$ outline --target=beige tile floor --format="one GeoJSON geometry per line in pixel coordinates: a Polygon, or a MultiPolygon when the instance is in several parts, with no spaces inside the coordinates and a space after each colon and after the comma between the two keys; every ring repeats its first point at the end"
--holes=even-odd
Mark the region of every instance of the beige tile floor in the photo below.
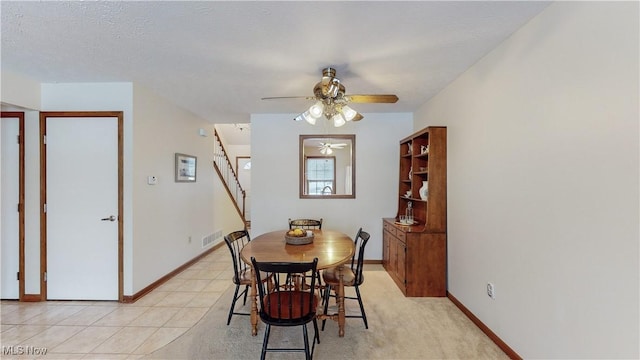
{"type": "Polygon", "coordinates": [[[0,358],[95,359],[137,359],[162,347],[184,333],[199,321],[209,309],[232,284],[232,264],[227,247],[220,247],[133,304],[104,301],[53,301],[33,303],[22,303],[15,301],[1,301],[0,306],[1,322],[0,343],[2,347],[0,358]],[[38,349],[46,349],[46,356],[37,356],[38,349]],[[17,355],[20,351],[25,352],[29,351],[30,355],[17,355]]]}

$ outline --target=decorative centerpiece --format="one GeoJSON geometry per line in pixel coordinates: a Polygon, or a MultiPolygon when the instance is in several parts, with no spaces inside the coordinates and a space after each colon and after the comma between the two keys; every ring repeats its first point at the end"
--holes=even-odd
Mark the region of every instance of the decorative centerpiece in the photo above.
{"type": "Polygon", "coordinates": [[[296,228],[297,229],[292,229],[288,231],[285,235],[286,243],[292,245],[303,245],[312,243],[314,236],[312,231],[306,231],[302,229],[296,228]]]}

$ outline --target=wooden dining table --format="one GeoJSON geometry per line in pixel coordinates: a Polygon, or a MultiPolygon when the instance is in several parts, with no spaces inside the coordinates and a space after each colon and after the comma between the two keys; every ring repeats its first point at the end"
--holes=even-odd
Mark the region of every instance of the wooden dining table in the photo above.
{"type": "MultiPolygon", "coordinates": [[[[288,230],[279,230],[260,235],[252,239],[241,251],[241,257],[243,261],[251,265],[252,256],[259,262],[311,262],[314,258],[318,258],[317,270],[321,270],[334,267],[338,269],[339,279],[339,285],[336,290],[337,294],[338,313],[317,315],[319,320],[330,319],[338,322],[339,328],[339,338],[344,336],[345,315],[344,298],[344,288],[342,270],[343,266],[353,257],[355,250],[354,241],[347,235],[338,231],[324,230],[312,230],[314,234],[314,239],[312,243],[303,245],[291,245],[286,243],[285,235],[288,230]]],[[[258,312],[257,307],[257,293],[255,276],[251,277],[251,314],[252,336],[257,335],[258,312]]]]}

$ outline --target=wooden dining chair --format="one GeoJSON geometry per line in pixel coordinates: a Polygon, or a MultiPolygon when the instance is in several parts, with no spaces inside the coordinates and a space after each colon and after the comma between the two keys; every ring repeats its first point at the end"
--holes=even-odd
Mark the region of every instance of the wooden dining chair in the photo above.
{"type": "Polygon", "coordinates": [[[311,288],[306,290],[297,283],[295,274],[314,274],[317,270],[317,257],[311,262],[298,263],[284,262],[259,262],[251,258],[256,278],[256,284],[263,284],[258,289],[260,305],[259,316],[266,326],[261,355],[261,359],[265,358],[267,352],[304,352],[307,360],[312,358],[316,342],[320,343],[316,314],[319,300],[312,288],[315,284],[315,277],[311,276],[311,288]],[[271,326],[289,327],[302,326],[304,344],[304,348],[269,348],[268,344],[271,330],[271,326]],[[309,346],[307,324],[312,322],[314,327],[314,335],[311,350],[309,346]],[[271,279],[268,283],[273,286],[265,289],[265,276],[271,279]]]}
{"type": "Polygon", "coordinates": [[[289,229],[299,228],[304,229],[322,229],[322,224],[323,220],[321,217],[319,220],[315,219],[296,219],[292,220],[290,217],[288,221],[289,223],[289,229]]]}
{"type": "MultiPolygon", "coordinates": [[[[354,240],[355,244],[355,251],[351,261],[350,267],[344,266],[342,271],[343,273],[343,283],[345,287],[355,287],[356,297],[351,297],[345,296],[344,299],[348,299],[357,300],[359,304],[361,315],[345,315],[346,318],[362,318],[366,329],[368,329],[368,324],[360,292],[359,287],[364,282],[363,269],[364,253],[366,245],[370,237],[369,233],[364,231],[360,228],[354,240]]],[[[335,290],[339,285],[339,274],[337,268],[327,268],[322,273],[322,277],[325,283],[323,304],[324,302],[324,314],[327,314],[328,309],[329,297],[335,297],[335,294],[331,295],[331,290],[335,290]]],[[[324,331],[326,320],[323,320],[322,327],[324,331]]]]}
{"type": "Polygon", "coordinates": [[[241,230],[239,231],[232,232],[225,236],[224,239],[230,251],[233,263],[234,272],[233,277],[233,282],[235,285],[235,290],[228,316],[227,325],[229,325],[233,315],[251,315],[248,313],[235,312],[235,306],[238,299],[243,296],[243,305],[246,305],[248,290],[251,284],[252,275],[251,267],[242,260],[240,256],[241,249],[252,240],[247,230],[241,230]],[[240,286],[245,286],[244,290],[240,291],[240,286]]]}
{"type": "MultiPolygon", "coordinates": [[[[323,219],[321,217],[319,220],[315,219],[293,219],[289,218],[288,221],[290,230],[296,228],[306,229],[308,230],[317,229],[321,230],[322,228],[323,219]]],[[[320,274],[318,271],[315,275],[317,280],[316,287],[321,289],[322,285],[320,274]]]]}

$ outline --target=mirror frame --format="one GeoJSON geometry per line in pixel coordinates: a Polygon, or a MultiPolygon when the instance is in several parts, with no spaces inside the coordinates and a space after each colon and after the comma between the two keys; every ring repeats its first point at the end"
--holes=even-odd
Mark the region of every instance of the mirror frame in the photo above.
{"type": "Polygon", "coordinates": [[[326,134],[324,135],[319,134],[315,135],[299,135],[299,197],[302,199],[356,199],[356,149],[355,134],[326,134]],[[304,193],[304,186],[305,176],[304,172],[305,166],[304,141],[308,139],[340,139],[349,140],[351,143],[351,166],[352,170],[351,174],[352,192],[351,194],[341,194],[319,195],[309,195],[304,193]]]}

